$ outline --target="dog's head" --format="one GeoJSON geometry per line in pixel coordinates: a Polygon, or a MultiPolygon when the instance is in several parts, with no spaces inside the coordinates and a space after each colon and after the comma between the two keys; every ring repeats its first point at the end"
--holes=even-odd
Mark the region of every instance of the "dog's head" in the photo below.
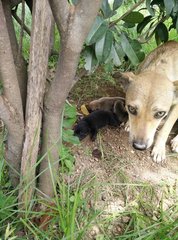
{"type": "Polygon", "coordinates": [[[80,141],[84,139],[90,132],[90,128],[87,122],[83,120],[81,120],[74,128],[74,134],[76,137],[77,135],[80,141]]]}
{"type": "Polygon", "coordinates": [[[126,108],[129,115],[130,135],[130,140],[134,148],[141,150],[144,150],[150,147],[153,143],[155,134],[157,129],[161,122],[168,114],[176,99],[175,94],[175,88],[173,83],[165,76],[161,74],[153,72],[146,72],[146,71],[136,75],[130,73],[120,74],[119,78],[126,92],[126,108]]]}

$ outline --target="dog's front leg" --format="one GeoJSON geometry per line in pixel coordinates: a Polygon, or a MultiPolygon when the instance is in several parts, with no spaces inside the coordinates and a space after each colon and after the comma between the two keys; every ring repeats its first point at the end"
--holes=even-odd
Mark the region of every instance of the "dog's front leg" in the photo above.
{"type": "Polygon", "coordinates": [[[98,131],[97,130],[95,127],[92,127],[90,133],[90,137],[92,141],[95,141],[97,136],[98,131]]]}
{"type": "Polygon", "coordinates": [[[166,152],[165,147],[167,139],[172,128],[178,117],[178,105],[175,105],[171,110],[168,117],[158,135],[155,142],[153,149],[151,153],[151,155],[153,159],[153,161],[157,162],[157,163],[165,161],[166,157],[166,152]]]}
{"type": "Polygon", "coordinates": [[[178,135],[172,139],[171,142],[172,151],[175,152],[177,152],[178,154],[178,135]]]}

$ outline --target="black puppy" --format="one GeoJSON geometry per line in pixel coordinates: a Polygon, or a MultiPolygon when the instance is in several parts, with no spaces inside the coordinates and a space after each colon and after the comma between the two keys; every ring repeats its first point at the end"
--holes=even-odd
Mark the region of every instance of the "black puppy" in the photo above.
{"type": "Polygon", "coordinates": [[[85,117],[81,120],[79,122],[74,128],[74,135],[79,137],[79,141],[80,140],[84,139],[87,135],[90,135],[91,140],[93,141],[95,140],[99,129],[107,125],[114,126],[116,127],[121,124],[121,120],[120,122],[116,114],[110,111],[100,110],[96,110],[85,117]]]}

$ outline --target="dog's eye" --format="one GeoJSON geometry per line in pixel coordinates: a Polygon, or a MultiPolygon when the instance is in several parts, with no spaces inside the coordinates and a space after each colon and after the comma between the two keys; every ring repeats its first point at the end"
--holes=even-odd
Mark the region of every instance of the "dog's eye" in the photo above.
{"type": "Polygon", "coordinates": [[[128,110],[131,114],[136,115],[137,115],[137,111],[136,107],[134,107],[130,105],[128,105],[128,110]]]}
{"type": "Polygon", "coordinates": [[[159,119],[163,117],[164,115],[165,117],[166,112],[164,111],[158,111],[160,112],[156,112],[154,115],[154,118],[159,119]]]}

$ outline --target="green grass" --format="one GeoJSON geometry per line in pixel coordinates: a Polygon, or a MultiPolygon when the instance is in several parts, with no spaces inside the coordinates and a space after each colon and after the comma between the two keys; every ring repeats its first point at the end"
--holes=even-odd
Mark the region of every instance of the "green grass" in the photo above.
{"type": "MultiPolygon", "coordinates": [[[[100,184],[94,177],[86,182],[84,173],[81,173],[77,180],[71,183],[66,181],[65,165],[62,158],[61,160],[60,177],[57,179],[58,187],[54,189],[55,193],[55,197],[48,202],[40,199],[32,199],[33,203],[38,203],[44,205],[46,210],[40,210],[30,209],[25,212],[25,216],[22,216],[23,211],[17,209],[17,200],[16,191],[11,190],[8,180],[4,180],[4,184],[0,190],[0,239],[17,239],[21,240],[26,239],[63,239],[78,240],[87,239],[94,226],[98,227],[99,231],[95,238],[99,240],[142,240],[178,240],[178,204],[178,198],[174,189],[171,190],[167,185],[159,186],[159,190],[161,195],[159,204],[157,204],[156,197],[156,189],[149,184],[132,182],[123,172],[119,172],[120,183],[112,183],[113,187],[113,193],[117,198],[120,194],[119,192],[124,193],[125,205],[122,210],[111,213],[106,213],[105,206],[101,207],[94,207],[100,196],[101,192],[101,188],[111,187],[111,183],[107,182],[100,184]],[[174,204],[164,209],[168,197],[174,199],[174,204]],[[42,220],[40,228],[37,223],[42,220]],[[18,236],[22,232],[24,236],[18,236]],[[48,227],[45,228],[46,223],[48,223],[48,227]],[[91,200],[93,203],[91,206],[91,200]]],[[[3,175],[4,167],[0,174],[3,175]]]]}

